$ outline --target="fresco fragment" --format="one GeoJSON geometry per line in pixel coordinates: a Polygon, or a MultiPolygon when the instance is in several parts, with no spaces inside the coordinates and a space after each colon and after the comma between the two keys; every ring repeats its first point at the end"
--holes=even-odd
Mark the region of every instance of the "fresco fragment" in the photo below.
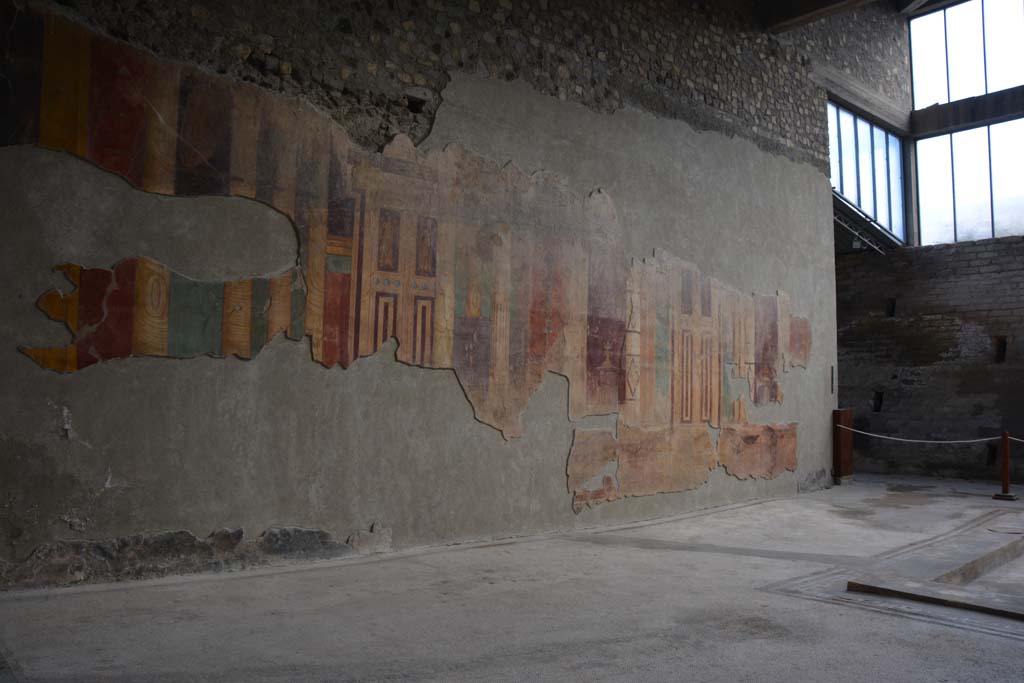
{"type": "Polygon", "coordinates": [[[20,21],[12,28],[37,37],[10,39],[12,65],[39,78],[39,107],[18,107],[2,119],[9,141],[32,142],[80,155],[147,191],[171,194],[229,194],[263,200],[293,220],[301,245],[296,267],[287,272],[224,282],[195,282],[146,257],[125,259],[110,269],[60,265],[74,287],[68,294],[50,290],[37,301],[41,311],[66,324],[73,337],[70,345],[21,350],[44,368],[69,373],[103,361],[136,356],[187,358],[199,355],[253,357],[277,335],[310,340],[312,358],[323,365],[347,367],[395,337],[399,362],[454,370],[478,418],[511,438],[522,434],[522,413],[547,371],[569,379],[569,417],[616,413],[617,432],[577,430],[566,471],[574,509],[620,498],[697,488],[719,464],[736,477],[773,477],[796,467],[796,425],[749,425],[739,383],[755,405],[782,401],[779,372],[808,365],[811,323],[792,314],[785,294],[750,295],[702,274],[698,266],[666,253],[630,260],[623,249],[623,224],[606,192],[578,195],[561,178],[494,163],[454,145],[424,154],[400,135],[381,154],[360,149],[333,122],[300,102],[186,66],[170,64],[55,16],[44,15],[41,22],[20,21]]]}

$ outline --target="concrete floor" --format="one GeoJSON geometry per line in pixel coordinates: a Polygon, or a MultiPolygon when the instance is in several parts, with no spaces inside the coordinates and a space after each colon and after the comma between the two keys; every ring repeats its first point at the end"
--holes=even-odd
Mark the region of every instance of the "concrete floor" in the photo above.
{"type": "Polygon", "coordinates": [[[1024,630],[995,617],[963,616],[947,608],[894,609],[892,601],[850,602],[837,591],[801,594],[799,587],[835,572],[864,570],[878,558],[968,526],[1001,510],[1020,513],[1024,504],[991,501],[992,485],[945,480],[874,477],[818,493],[715,510],[651,524],[538,537],[505,542],[404,552],[382,557],[298,565],[226,575],[196,576],[132,583],[0,595],[0,648],[16,680],[138,679],[143,680],[519,680],[928,681],[1018,681],[1024,679],[1024,630]]]}

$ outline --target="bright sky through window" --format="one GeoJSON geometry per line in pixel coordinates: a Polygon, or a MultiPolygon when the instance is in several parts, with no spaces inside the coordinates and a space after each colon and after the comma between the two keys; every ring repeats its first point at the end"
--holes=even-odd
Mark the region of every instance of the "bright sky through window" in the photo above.
{"type": "Polygon", "coordinates": [[[899,138],[844,109],[830,103],[827,107],[830,147],[831,179],[833,188],[852,204],[899,240],[904,240],[902,150],[899,138]]]}
{"type": "Polygon", "coordinates": [[[914,104],[917,109],[984,94],[1024,84],[1024,0],[972,0],[916,19],[911,22],[914,104]]]}
{"type": "Polygon", "coordinates": [[[1011,121],[917,141],[917,154],[921,241],[922,245],[1024,234],[1024,118],[1011,121]]]}
{"type": "MultiPolygon", "coordinates": [[[[1024,234],[1024,118],[920,140],[916,144],[921,244],[930,244],[1024,234]]],[[[914,107],[920,109],[1024,85],[1024,0],[972,0],[914,19],[910,24],[914,107]]]]}

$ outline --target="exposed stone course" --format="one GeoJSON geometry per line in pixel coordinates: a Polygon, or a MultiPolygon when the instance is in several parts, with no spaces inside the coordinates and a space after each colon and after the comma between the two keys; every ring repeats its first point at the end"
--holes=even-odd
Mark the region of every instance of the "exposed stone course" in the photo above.
{"type": "Polygon", "coordinates": [[[215,530],[204,541],[184,530],[147,533],[108,539],[67,539],[40,544],[23,561],[11,563],[0,560],[0,589],[44,587],[151,578],[208,571],[233,571],[287,559],[334,558],[349,555],[382,552],[390,549],[390,530],[377,524],[386,533],[368,534],[366,542],[356,547],[338,542],[326,530],[295,527],[273,527],[264,531],[257,539],[244,541],[242,528],[215,530]]]}
{"type": "Polygon", "coordinates": [[[70,0],[62,4],[104,31],[167,56],[309,100],[341,122],[358,142],[378,149],[399,132],[418,142],[427,136],[450,73],[460,70],[506,80],[523,79],[540,92],[609,113],[628,105],[752,139],[766,149],[827,167],[827,135],[823,112],[825,93],[810,81],[807,57],[799,50],[763,32],[742,0],[719,2],[532,0],[522,2],[441,0],[380,2],[360,1],[312,1],[299,4],[170,0],[164,2],[107,0],[70,0]]]}
{"type": "Polygon", "coordinates": [[[785,35],[784,40],[811,57],[815,62],[833,69],[889,100],[897,108],[909,114],[912,109],[909,26],[905,17],[894,10],[887,2],[876,2],[827,17],[797,29],[785,35]]]}

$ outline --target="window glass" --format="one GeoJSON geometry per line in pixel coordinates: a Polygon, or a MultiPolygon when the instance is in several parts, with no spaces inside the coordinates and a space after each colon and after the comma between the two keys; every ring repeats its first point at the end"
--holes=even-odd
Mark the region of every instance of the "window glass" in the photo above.
{"type": "Polygon", "coordinates": [[[857,120],[858,170],[860,179],[859,186],[860,200],[858,204],[865,213],[873,217],[875,216],[874,195],[873,161],[871,124],[861,119],[857,120]]]}
{"type": "Polygon", "coordinates": [[[902,241],[905,237],[903,203],[903,183],[901,145],[900,139],[837,105],[829,103],[826,111],[829,116],[830,159],[833,188],[848,202],[856,206],[876,223],[902,241]]]}
{"type": "Polygon", "coordinates": [[[917,141],[917,160],[921,243],[924,245],[951,242],[955,240],[952,186],[952,167],[950,149],[950,135],[945,135],[917,141]]]}
{"type": "Polygon", "coordinates": [[[876,200],[876,220],[882,225],[891,226],[891,221],[889,213],[889,175],[888,148],[886,134],[881,128],[872,127],[873,138],[872,143],[874,159],[875,179],[874,193],[876,200]]]}
{"type": "Polygon", "coordinates": [[[982,24],[982,0],[973,0],[953,7],[946,10],[946,28],[949,83],[949,100],[953,101],[985,94],[985,63],[982,24]]]}
{"type": "Polygon", "coordinates": [[[991,126],[993,212],[995,216],[995,236],[1024,235],[1024,118],[991,126]]]}
{"type": "Polygon", "coordinates": [[[912,73],[914,104],[914,109],[922,109],[937,103],[941,104],[949,101],[946,78],[946,60],[944,18],[944,11],[932,13],[912,21],[910,26],[912,53],[912,73]]]}
{"type": "Polygon", "coordinates": [[[841,153],[841,163],[842,181],[841,194],[854,203],[858,204],[857,161],[855,125],[855,118],[851,113],[840,109],[839,114],[841,153]]]}
{"type": "Polygon", "coordinates": [[[902,240],[905,240],[903,191],[902,156],[900,139],[888,133],[889,159],[889,191],[891,210],[891,231],[902,240]]]}
{"type": "Polygon", "coordinates": [[[827,107],[829,142],[831,184],[837,191],[840,187],[840,166],[838,130],[838,112],[836,107],[832,104],[828,103],[827,107]]]}
{"type": "Polygon", "coordinates": [[[953,168],[957,241],[963,241],[992,238],[991,216],[991,195],[989,182],[988,151],[988,128],[979,128],[952,134],[953,168]]]}
{"type": "Polygon", "coordinates": [[[1024,84],[1024,2],[1020,0],[985,0],[984,9],[984,23],[986,43],[988,92],[992,92],[1024,84]]]}

